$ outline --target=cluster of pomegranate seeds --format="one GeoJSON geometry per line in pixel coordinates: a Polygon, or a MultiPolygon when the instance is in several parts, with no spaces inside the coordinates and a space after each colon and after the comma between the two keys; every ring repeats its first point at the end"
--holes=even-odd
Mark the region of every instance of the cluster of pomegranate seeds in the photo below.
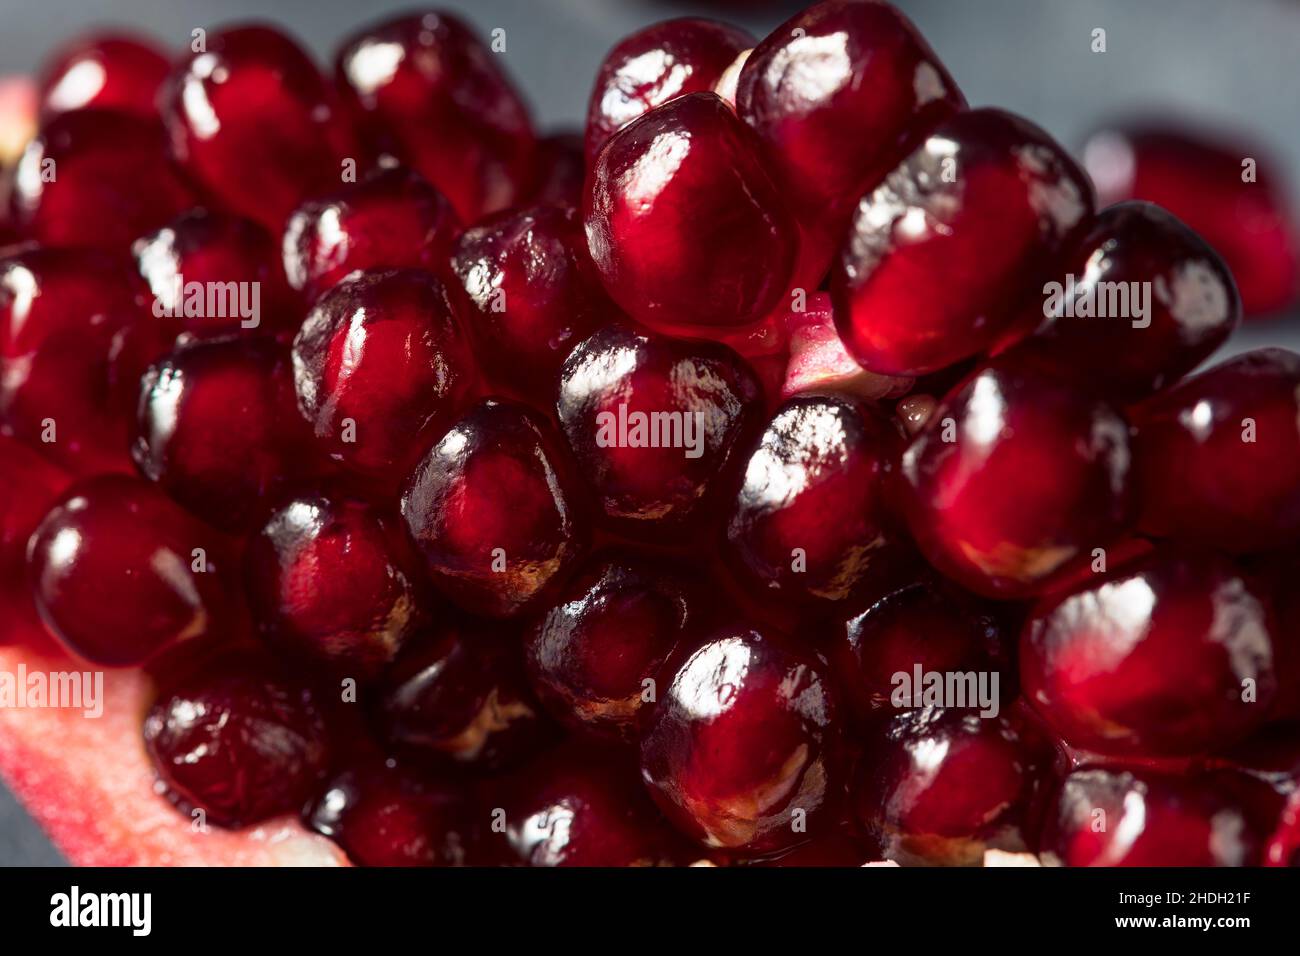
{"type": "Polygon", "coordinates": [[[141,730],[163,794],[206,826],[241,828],[292,814],[363,866],[511,866],[979,864],[994,850],[1071,866],[1300,863],[1300,355],[1264,348],[1201,370],[1247,315],[1282,308],[1295,296],[1297,247],[1276,171],[1266,156],[1141,127],[1097,134],[1080,164],[1025,118],[968,104],[936,54],[900,12],[880,0],[822,0],[760,39],[712,19],[681,18],[649,26],[616,44],[597,70],[583,129],[539,135],[496,47],[454,16],[422,11],[362,28],[342,43],[331,74],[277,28],[243,25],[195,33],[179,57],[131,36],[95,33],[55,53],[39,81],[39,130],[8,173],[0,300],[0,643],[34,622],[91,665],[148,668],[158,688],[141,730]]]}

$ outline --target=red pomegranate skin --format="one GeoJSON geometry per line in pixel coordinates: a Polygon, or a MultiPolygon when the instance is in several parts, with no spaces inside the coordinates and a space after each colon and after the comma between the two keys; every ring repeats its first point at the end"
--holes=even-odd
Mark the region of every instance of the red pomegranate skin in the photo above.
{"type": "Polygon", "coordinates": [[[1216,556],[1160,549],[1115,573],[1066,593],[1050,595],[1037,605],[1025,625],[1020,644],[1021,683],[1024,694],[1058,735],[1074,746],[1099,753],[1123,756],[1179,756],[1210,752],[1238,741],[1266,721],[1276,690],[1276,624],[1267,595],[1228,562],[1216,556]]]}
{"type": "Polygon", "coordinates": [[[591,256],[610,296],[632,319],[668,331],[692,330],[696,334],[728,333],[757,323],[774,307],[785,291],[798,247],[795,226],[780,191],[766,169],[756,135],[714,93],[700,92],[678,97],[636,119],[611,137],[588,171],[584,202],[584,220],[591,256]]]}
{"type": "Polygon", "coordinates": [[[445,284],[433,275],[417,268],[350,275],[323,296],[304,321],[292,348],[296,400],[323,451],[350,471],[395,485],[401,482],[431,443],[449,426],[464,405],[476,377],[469,349],[456,318],[445,284]]]}
{"type": "Polygon", "coordinates": [[[1300,230],[1294,205],[1285,187],[1283,167],[1263,145],[1240,136],[1160,123],[1137,123],[1099,129],[1086,143],[1081,155],[1103,205],[1134,199],[1157,203],[1187,224],[1223,257],[1236,280],[1246,317],[1278,312],[1295,302],[1300,286],[1300,230]],[[1248,182],[1246,162],[1251,162],[1248,182]]]}
{"type": "Polygon", "coordinates": [[[595,83],[588,101],[584,151],[589,165],[610,136],[634,120],[671,99],[690,93],[712,91],[723,73],[741,52],[754,46],[754,38],[742,29],[706,18],[684,17],[657,22],[623,38],[608,52],[597,71],[595,83]]]}
{"type": "Polygon", "coordinates": [[[47,121],[19,158],[13,174],[13,185],[8,197],[10,221],[21,237],[49,246],[68,247],[89,246],[113,249],[126,248],[136,237],[157,228],[194,203],[194,194],[168,158],[165,135],[157,120],[112,111],[87,109],[64,113],[47,121]]]}
{"type": "Polygon", "coordinates": [[[704,846],[759,857],[793,847],[817,834],[824,817],[828,819],[843,783],[839,715],[825,667],[809,652],[789,647],[743,624],[724,626],[697,644],[680,649],[664,669],[658,686],[659,702],[645,723],[641,737],[641,776],[657,804],[679,830],[704,846]]]}
{"type": "Polygon", "coordinates": [[[491,52],[465,23],[448,13],[430,12],[405,15],[364,28],[345,41],[336,57],[336,82],[365,141],[382,153],[389,154],[424,177],[450,200],[460,220],[467,223],[513,205],[528,189],[535,138],[527,106],[491,52]]]}
{"type": "Polygon", "coordinates": [[[540,204],[498,213],[465,230],[451,254],[451,269],[463,294],[465,322],[479,360],[497,388],[515,391],[545,408],[553,405],[560,367],[575,345],[620,314],[606,294],[590,260],[580,217],[572,205],[540,204]]]}
{"type": "Polygon", "coordinates": [[[1096,548],[1109,549],[1132,525],[1131,453],[1128,424],[1113,406],[1037,369],[1006,357],[975,372],[949,393],[903,452],[900,462],[899,497],[914,538],[934,566],[967,589],[991,598],[1020,599],[1041,593],[1068,577],[1081,561],[1096,559],[1096,548]]]}
{"type": "Polygon", "coordinates": [[[152,484],[124,475],[102,475],[75,481],[42,519],[28,545],[28,573],[38,609],[47,629],[75,654],[88,662],[110,666],[138,666],[181,644],[223,636],[229,598],[226,538],[189,516],[152,484]]]}
{"type": "Polygon", "coordinates": [[[854,210],[846,238],[831,268],[831,289],[838,330],[850,354],[868,371],[891,375],[925,375],[982,352],[994,344],[1030,295],[1035,296],[1057,261],[1090,223],[1094,203],[1091,183],[1065,151],[1042,130],[1023,119],[995,108],[959,113],[934,129],[854,210]]]}
{"type": "Polygon", "coordinates": [[[489,399],[476,404],[439,439],[412,473],[402,494],[401,509],[408,531],[423,554],[434,585],[464,610],[496,618],[516,617],[537,607],[563,580],[585,550],[589,527],[573,463],[552,426],[539,414],[519,404],[489,399]]]}
{"type": "Polygon", "coordinates": [[[157,94],[170,69],[169,55],[152,41],[135,34],[100,31],[77,37],[63,45],[45,60],[37,80],[41,116],[46,120],[61,113],[85,109],[107,109],[151,119],[157,119],[157,94]]]}
{"type": "Polygon", "coordinates": [[[699,531],[714,514],[714,505],[724,495],[739,465],[743,449],[760,425],[762,387],[748,363],[726,345],[702,340],[684,340],[617,324],[602,329],[573,349],[561,369],[557,410],[560,425],[609,527],[637,538],[683,539],[699,531]]]}
{"type": "Polygon", "coordinates": [[[162,112],[175,158],[192,178],[227,211],[256,220],[278,236],[288,215],[307,198],[331,191],[341,182],[345,159],[356,159],[351,130],[340,114],[334,94],[313,61],[293,39],[272,26],[247,23],[207,33],[204,51],[191,51],[176,64],[162,91],[162,112]]]}
{"type": "Polygon", "coordinates": [[[1266,348],[1239,355],[1193,377],[1137,406],[1131,414],[1136,430],[1137,487],[1141,505],[1140,529],[1146,533],[1238,553],[1272,550],[1293,545],[1300,533],[1300,356],[1286,349],[1266,348]]]}
{"type": "Polygon", "coordinates": [[[295,210],[288,220],[283,241],[283,268],[290,284],[311,303],[355,270],[379,271],[412,267],[445,276],[447,260],[461,227],[448,200],[416,173],[399,168],[379,168],[358,181],[322,197],[313,198],[295,210]]]}

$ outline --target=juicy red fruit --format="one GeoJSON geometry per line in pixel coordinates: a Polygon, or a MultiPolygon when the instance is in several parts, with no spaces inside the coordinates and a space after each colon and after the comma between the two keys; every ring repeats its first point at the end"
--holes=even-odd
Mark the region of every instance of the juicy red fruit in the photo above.
{"type": "Polygon", "coordinates": [[[931,373],[991,347],[1027,296],[1037,294],[1042,278],[1090,221],[1093,207],[1092,184],[1060,146],[1035,125],[1001,110],[981,109],[958,114],[935,129],[881,184],[858,203],[845,241],[832,267],[831,288],[839,331],[849,351],[867,370],[895,376],[931,373]]]}
{"type": "Polygon", "coordinates": [[[0,436],[0,599],[6,611],[0,617],[0,646],[23,634],[24,625],[33,621],[35,608],[26,573],[27,543],[32,533],[70,482],[66,472],[14,439],[0,436]]]}
{"type": "Polygon", "coordinates": [[[610,138],[589,171],[584,202],[584,219],[591,255],[611,297],[635,320],[671,329],[722,330],[754,324],[776,305],[791,274],[797,243],[793,221],[764,165],[758,140],[722,100],[712,93],[692,93],[672,100],[632,122],[610,138]]]}
{"type": "Polygon", "coordinates": [[[64,112],[83,109],[109,109],[145,118],[157,118],[157,94],[171,67],[167,54],[151,42],[136,36],[106,32],[87,35],[71,41],[48,58],[38,81],[41,113],[45,119],[64,112]]]}

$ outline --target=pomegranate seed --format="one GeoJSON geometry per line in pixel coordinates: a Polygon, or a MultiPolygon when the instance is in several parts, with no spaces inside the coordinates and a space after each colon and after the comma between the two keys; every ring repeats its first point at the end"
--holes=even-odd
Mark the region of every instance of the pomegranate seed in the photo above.
{"type": "Polygon", "coordinates": [[[738,625],[720,629],[698,645],[681,650],[664,670],[657,708],[650,714],[641,738],[641,774],[655,801],[679,829],[705,845],[758,855],[780,851],[815,836],[842,783],[837,710],[823,665],[809,653],[788,648],[757,631],[738,625]]]}
{"type": "Polygon", "coordinates": [[[1300,356],[1284,349],[1260,349],[1231,359],[1138,406],[1133,413],[1142,530],[1156,536],[1174,538],[1236,552],[1263,550],[1293,545],[1300,530],[1300,356]]]}
{"type": "Polygon", "coordinates": [[[0,647],[23,636],[23,625],[35,622],[35,609],[26,573],[26,550],[31,534],[68,485],[70,479],[65,471],[12,438],[0,436],[0,602],[7,611],[0,618],[0,647]]]}
{"type": "Polygon", "coordinates": [[[758,139],[714,93],[693,93],[676,98],[633,121],[610,138],[588,172],[583,216],[592,257],[612,298],[634,319],[669,330],[728,331],[760,321],[786,290],[796,251],[795,228],[780,193],[764,167],[758,139]]]}
{"type": "Polygon", "coordinates": [[[162,110],[175,156],[194,179],[231,212],[256,220],[278,236],[288,215],[304,200],[336,188],[344,171],[343,160],[355,158],[350,131],[338,115],[332,92],[314,63],[295,41],[274,28],[253,24],[208,33],[205,50],[185,57],[174,69],[162,92],[162,110]]]}
{"type": "Polygon", "coordinates": [[[711,92],[722,74],[741,52],[754,46],[754,38],[741,29],[709,19],[685,17],[659,22],[628,35],[612,48],[601,63],[588,104],[584,147],[588,164],[593,163],[601,147],[616,132],[644,114],[677,97],[693,92],[711,92]]]}
{"type": "Polygon", "coordinates": [[[468,302],[465,313],[480,361],[499,385],[519,391],[545,407],[553,404],[559,368],[573,346],[617,314],[590,262],[580,220],[572,206],[541,205],[500,213],[465,231],[456,246],[450,263],[468,302]]]}
{"type": "Polygon", "coordinates": [[[780,394],[784,400],[801,393],[825,390],[852,395],[871,401],[902,395],[912,388],[913,378],[885,376],[866,371],[849,355],[836,329],[830,295],[824,292],[818,292],[808,297],[805,310],[791,311],[783,318],[789,339],[789,357],[784,370],[780,394]]]}
{"type": "Polygon", "coordinates": [[[839,332],[850,353],[868,370],[889,375],[918,375],[938,370],[990,348],[1030,295],[1037,296],[1043,278],[1090,221],[1094,198],[1087,177],[1048,135],[1027,121],[1000,110],[982,109],[959,114],[943,123],[873,191],[862,198],[854,212],[848,236],[833,265],[831,287],[839,332]]]}
{"type": "Polygon", "coordinates": [[[552,203],[565,204],[576,208],[581,206],[586,168],[582,133],[562,132],[543,137],[538,141],[534,161],[535,173],[529,196],[530,202],[539,204],[552,203]]]}
{"type": "Polygon", "coordinates": [[[1270,838],[1264,854],[1264,865],[1272,867],[1300,867],[1300,793],[1292,792],[1276,829],[1270,838]]]}
{"type": "Polygon", "coordinates": [[[364,29],[345,42],[336,59],[337,83],[367,139],[422,175],[450,200],[463,223],[510,206],[526,192],[535,142],[528,110],[511,82],[496,65],[494,56],[462,21],[445,13],[432,12],[399,17],[364,29]]]}
{"type": "Polygon", "coordinates": [[[181,643],[221,634],[227,597],[225,544],[219,535],[190,517],[154,487],[138,479],[120,475],[103,475],[75,482],[41,521],[29,543],[28,566],[37,606],[50,632],[72,651],[91,663],[113,666],[136,666],[181,643]]]}
{"type": "Polygon", "coordinates": [[[278,815],[297,811],[315,790],[328,765],[329,747],[325,723],[310,689],[276,673],[242,661],[185,681],[160,695],[144,721],[144,742],[169,795],[184,811],[203,810],[207,822],[231,828],[254,824],[278,815]]]}
{"type": "Polygon", "coordinates": [[[613,324],[576,346],[563,365],[557,406],[561,426],[610,526],[637,537],[683,537],[706,521],[739,465],[739,454],[759,424],[761,386],[748,364],[725,345],[699,340],[682,340],[613,324]]]}
{"type": "Polygon", "coordinates": [[[572,727],[628,740],[635,739],[638,716],[648,711],[653,695],[648,694],[657,672],[679,640],[697,624],[699,598],[691,584],[673,571],[645,558],[622,553],[597,555],[578,573],[547,614],[525,636],[525,656],[533,687],[555,715],[572,727]]]}
{"type": "Polygon", "coordinates": [[[458,327],[445,286],[429,272],[412,269],[349,276],[324,295],[307,317],[293,345],[293,365],[299,407],[330,457],[354,472],[397,484],[460,410],[474,379],[469,350],[458,327]]]}
{"type": "Polygon", "coordinates": [[[284,237],[284,269],[290,284],[312,302],[354,270],[423,269],[441,275],[461,226],[447,200],[417,174],[398,168],[375,170],[358,183],[301,205],[289,218],[284,237]]]}
{"type": "Polygon", "coordinates": [[[1129,429],[1119,413],[1103,401],[1073,390],[1058,378],[1007,359],[983,368],[949,394],[903,453],[900,467],[902,506],[918,544],[935,566],[973,592],[992,597],[1023,598],[1050,588],[1082,560],[1097,559],[1096,549],[1109,548],[1131,522],[1129,429]]]}
{"type": "Polygon", "coordinates": [[[47,59],[38,81],[41,115],[47,119],[64,112],[86,109],[106,109],[157,120],[157,94],[169,71],[170,65],[167,54],[153,43],[134,36],[105,32],[82,36],[64,45],[47,59]]]}
{"type": "Polygon", "coordinates": [[[1158,551],[1095,583],[1044,599],[1027,622],[1021,642],[1020,665],[1023,691],[1057,732],[1075,746],[1109,754],[1156,756],[1193,754],[1212,750],[1240,739],[1266,719],[1275,691],[1273,622],[1266,598],[1230,565],[1218,558],[1158,551]]]}

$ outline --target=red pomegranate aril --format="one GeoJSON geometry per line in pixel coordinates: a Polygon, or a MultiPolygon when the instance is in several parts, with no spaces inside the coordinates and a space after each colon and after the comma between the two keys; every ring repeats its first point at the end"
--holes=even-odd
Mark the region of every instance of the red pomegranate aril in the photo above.
{"type": "Polygon", "coordinates": [[[629,124],[611,137],[589,168],[584,201],[584,219],[591,256],[611,297],[633,318],[666,331],[725,332],[758,322],[776,305],[791,274],[797,247],[796,231],[782,195],[767,172],[756,135],[714,93],[691,93],[669,101],[629,124]]]}
{"type": "Polygon", "coordinates": [[[1059,378],[1008,358],[981,368],[948,395],[901,455],[900,498],[913,535],[933,565],[971,591],[994,598],[1020,599],[1043,592],[1119,538],[1132,522],[1129,427],[1112,405],[1077,390],[1059,378]]]}
{"type": "Polygon", "coordinates": [[[256,663],[240,660],[190,678],[163,692],[145,717],[144,742],[169,797],[185,812],[202,811],[204,823],[233,828],[254,824],[282,814],[298,812],[315,791],[328,767],[330,748],[325,721],[311,691],[306,686],[256,663]]]}
{"type": "Polygon", "coordinates": [[[554,730],[528,686],[518,630],[510,625],[458,615],[443,616],[430,630],[412,640],[385,675],[378,689],[380,723],[388,742],[403,753],[451,766],[461,765],[492,771],[518,762],[552,736],[554,730]]]}
{"type": "Polygon", "coordinates": [[[847,352],[836,328],[830,295],[824,291],[808,295],[804,310],[788,312],[783,319],[789,342],[789,354],[781,385],[781,398],[786,399],[800,393],[827,390],[872,401],[904,395],[913,385],[913,378],[887,376],[866,371],[847,352]]]}
{"type": "Polygon", "coordinates": [[[397,485],[428,447],[460,411],[475,377],[468,347],[459,328],[445,285],[432,274],[418,269],[352,274],[324,295],[306,319],[293,345],[293,363],[298,405],[323,449],[336,461],[352,471],[397,485]]]}
{"type": "Polygon", "coordinates": [[[419,175],[401,168],[379,168],[359,182],[305,203],[290,216],[283,240],[283,268],[290,284],[312,302],[355,270],[423,269],[444,276],[447,262],[461,226],[448,201],[419,175]]]}
{"type": "Polygon", "coordinates": [[[15,439],[0,436],[0,605],[6,609],[0,616],[0,646],[9,643],[16,637],[22,638],[23,625],[35,620],[35,610],[26,570],[27,543],[32,533],[69,484],[70,476],[62,469],[15,439]]]}
{"type": "Polygon", "coordinates": [[[377,676],[418,629],[427,624],[432,608],[418,556],[406,540],[399,519],[361,501],[323,492],[301,493],[275,510],[261,531],[250,540],[245,552],[245,581],[250,605],[265,635],[285,659],[367,681],[377,676]]]}
{"type": "Polygon", "coordinates": [[[1152,204],[1132,202],[1106,208],[1065,258],[1059,273],[1052,276],[1043,301],[1033,300],[1024,325],[1038,330],[1019,347],[1046,367],[1085,388],[1096,390],[1123,400],[1138,399],[1172,385],[1215,351],[1240,323],[1241,306],[1231,274],[1213,249],[1168,212],[1152,204]]]}
{"type": "Polygon", "coordinates": [[[69,487],[33,533],[28,550],[28,569],[36,604],[47,627],[67,648],[89,662],[111,666],[136,666],[182,643],[222,635],[227,598],[225,542],[219,534],[192,518],[151,484],[125,475],[102,475],[78,481],[69,487]]]}
{"type": "Polygon", "coordinates": [[[450,200],[463,223],[511,206],[527,192],[535,140],[527,107],[491,53],[465,23],[446,13],[433,12],[397,17],[362,30],[344,43],[336,59],[336,81],[364,136],[372,144],[421,174],[450,200]]]}
{"type": "Polygon", "coordinates": [[[286,283],[275,239],[254,221],[201,208],[189,210],[155,232],[136,240],[131,249],[139,272],[152,291],[155,311],[177,320],[180,328],[195,337],[207,338],[246,333],[282,334],[297,327],[300,316],[298,300],[286,283]],[[211,289],[219,291],[221,298],[213,297],[211,289]]]}
{"type": "Polygon", "coordinates": [[[141,380],[136,436],[131,448],[138,470],[182,505],[216,527],[233,533],[253,529],[264,521],[277,496],[300,479],[321,473],[324,465],[315,452],[310,432],[297,411],[289,356],[284,345],[266,338],[226,338],[185,342],[149,370],[141,380]]]}
{"type": "Polygon", "coordinates": [[[551,424],[536,412],[514,403],[488,399],[476,405],[443,435],[408,478],[400,508],[411,536],[423,553],[434,584],[463,609],[493,617],[513,617],[532,609],[561,583],[585,549],[588,531],[574,466],[551,424]]]}
{"type": "Polygon", "coordinates": [[[1085,174],[1046,133],[1026,120],[996,109],[980,109],[956,115],[932,131],[921,145],[857,204],[846,239],[832,266],[831,287],[838,329],[848,350],[866,370],[889,375],[918,375],[936,371],[990,348],[1029,298],[1037,295],[1043,279],[1091,221],[1093,190],[1085,174]]]}
{"type": "Polygon", "coordinates": [[[1148,534],[1201,544],[1237,553],[1268,550],[1294,545],[1300,532],[1300,355],[1284,349],[1268,348],[1236,356],[1133,408],[1138,489],[1141,506],[1140,528],[1148,534]]]}
{"type": "Polygon", "coordinates": [[[581,206],[586,167],[582,134],[577,132],[559,132],[541,138],[537,144],[534,160],[534,174],[532,186],[529,192],[529,201],[533,203],[557,203],[570,205],[576,208],[581,206]]]}
{"type": "Polygon", "coordinates": [[[1049,766],[1052,752],[1033,730],[1011,716],[982,717],[966,712],[929,707],[900,713],[889,722],[883,738],[870,745],[861,762],[854,785],[854,802],[859,821],[886,857],[906,864],[980,865],[986,848],[1023,852],[1033,836],[1024,830],[1032,821],[1034,795],[1049,766]]]}
{"type": "Polygon", "coordinates": [[[1292,793],[1286,805],[1276,828],[1267,843],[1264,854],[1264,865],[1271,867],[1300,867],[1300,791],[1292,793]]]}
{"type": "Polygon", "coordinates": [[[193,195],[171,164],[159,121],[106,110],[77,110],[51,118],[27,147],[13,172],[13,187],[9,197],[11,222],[22,236],[48,246],[86,246],[124,248],[137,237],[158,228],[195,202],[193,195]]]}
{"type": "Polygon", "coordinates": [[[38,82],[41,114],[46,119],[65,112],[84,109],[108,109],[146,118],[158,119],[157,98],[159,88],[171,69],[168,55],[154,44],[138,36],[104,32],[80,37],[66,44],[50,55],[41,71],[38,82]]]}
{"type": "Polygon", "coordinates": [[[355,864],[370,867],[416,867],[464,865],[474,842],[471,809],[459,787],[381,765],[353,768],[331,778],[304,816],[310,827],[338,842],[355,864]]]}
{"type": "Polygon", "coordinates": [[[942,63],[907,18],[890,4],[857,0],[828,0],[811,6],[782,24],[756,46],[740,71],[735,100],[738,113],[762,139],[804,232],[802,261],[796,273],[802,283],[818,284],[844,231],[853,203],[884,178],[931,129],[965,106],[964,98],[942,63]]]}
{"type": "Polygon", "coordinates": [[[659,669],[682,637],[698,624],[700,598],[691,583],[673,570],[647,558],[625,553],[607,553],[593,556],[559,596],[550,611],[525,633],[525,660],[533,688],[552,713],[569,726],[603,736],[631,740],[636,738],[638,716],[648,710],[656,696],[651,692],[659,669]]]}
{"type": "Polygon", "coordinates": [[[892,531],[886,490],[900,442],[896,430],[883,416],[855,398],[829,394],[799,395],[781,405],[744,465],[743,480],[732,504],[726,528],[726,547],[731,566],[760,592],[786,601],[840,603],[852,598],[870,599],[894,583],[899,572],[909,568],[911,552],[892,531]]]}
{"type": "Polygon", "coordinates": [[[762,855],[786,849],[817,835],[824,816],[829,816],[842,785],[839,717],[826,669],[811,653],[795,649],[741,624],[719,629],[703,641],[679,650],[662,672],[657,705],[647,719],[641,737],[641,775],[656,802],[678,829],[706,846],[762,855]]]}
{"type": "Polygon", "coordinates": [[[620,313],[607,296],[590,261],[580,218],[572,206],[538,205],[499,213],[466,230],[455,246],[450,265],[465,294],[463,313],[481,365],[492,375],[497,386],[515,390],[545,407],[553,405],[559,367],[576,344],[620,313]]]}
{"type": "Polygon", "coordinates": [[[1241,138],[1155,124],[1102,129],[1090,137],[1082,152],[1084,164],[1096,184],[1101,205],[1133,199],[1158,203],[1188,225],[1221,255],[1235,278],[1246,316],[1277,312],[1295,301],[1300,288],[1300,224],[1285,188],[1284,168],[1261,145],[1241,138]]]}
{"type": "Polygon", "coordinates": [[[754,37],[737,27],[704,18],[685,17],[658,22],[626,36],[611,49],[600,65],[588,103],[585,137],[587,163],[591,164],[602,146],[613,134],[647,112],[675,98],[693,92],[711,92],[724,71],[742,51],[754,46],[754,37]]]}
{"type": "Polygon", "coordinates": [[[1259,864],[1264,838],[1258,822],[1239,798],[1237,791],[1249,781],[1235,781],[1224,775],[1170,775],[1147,770],[1100,767],[1076,770],[1063,780],[1049,807],[1039,853],[1066,866],[1242,866],[1259,864]]]}
{"type": "Polygon", "coordinates": [[[1208,752],[1235,742],[1266,721],[1275,692],[1275,625],[1267,598],[1225,560],[1212,556],[1159,550],[1096,582],[1043,600],[1025,625],[1020,648],[1021,685],[1025,696],[1069,744],[1101,753],[1144,756],[1176,756],[1208,752]]]}
{"type": "Polygon", "coordinates": [[[350,131],[338,112],[332,91],[309,56],[289,37],[269,25],[245,25],[208,33],[205,51],[189,54],[176,65],[162,92],[162,110],[175,156],[192,178],[227,211],[253,219],[278,236],[288,215],[306,199],[335,189],[341,181],[344,159],[356,159],[350,131]]]}
{"type": "Polygon", "coordinates": [[[133,472],[129,456],[129,425],[135,409],[141,372],[167,347],[171,330],[150,316],[146,302],[147,291],[133,273],[129,259],[98,251],[20,247],[0,262],[0,430],[19,439],[76,473],[133,472]]]}
{"type": "Polygon", "coordinates": [[[602,329],[573,349],[561,370],[557,408],[560,425],[610,527],[636,537],[683,537],[700,528],[713,513],[712,504],[727,492],[745,446],[760,424],[762,388],[749,364],[721,343],[673,338],[619,324],[602,329]]]}

